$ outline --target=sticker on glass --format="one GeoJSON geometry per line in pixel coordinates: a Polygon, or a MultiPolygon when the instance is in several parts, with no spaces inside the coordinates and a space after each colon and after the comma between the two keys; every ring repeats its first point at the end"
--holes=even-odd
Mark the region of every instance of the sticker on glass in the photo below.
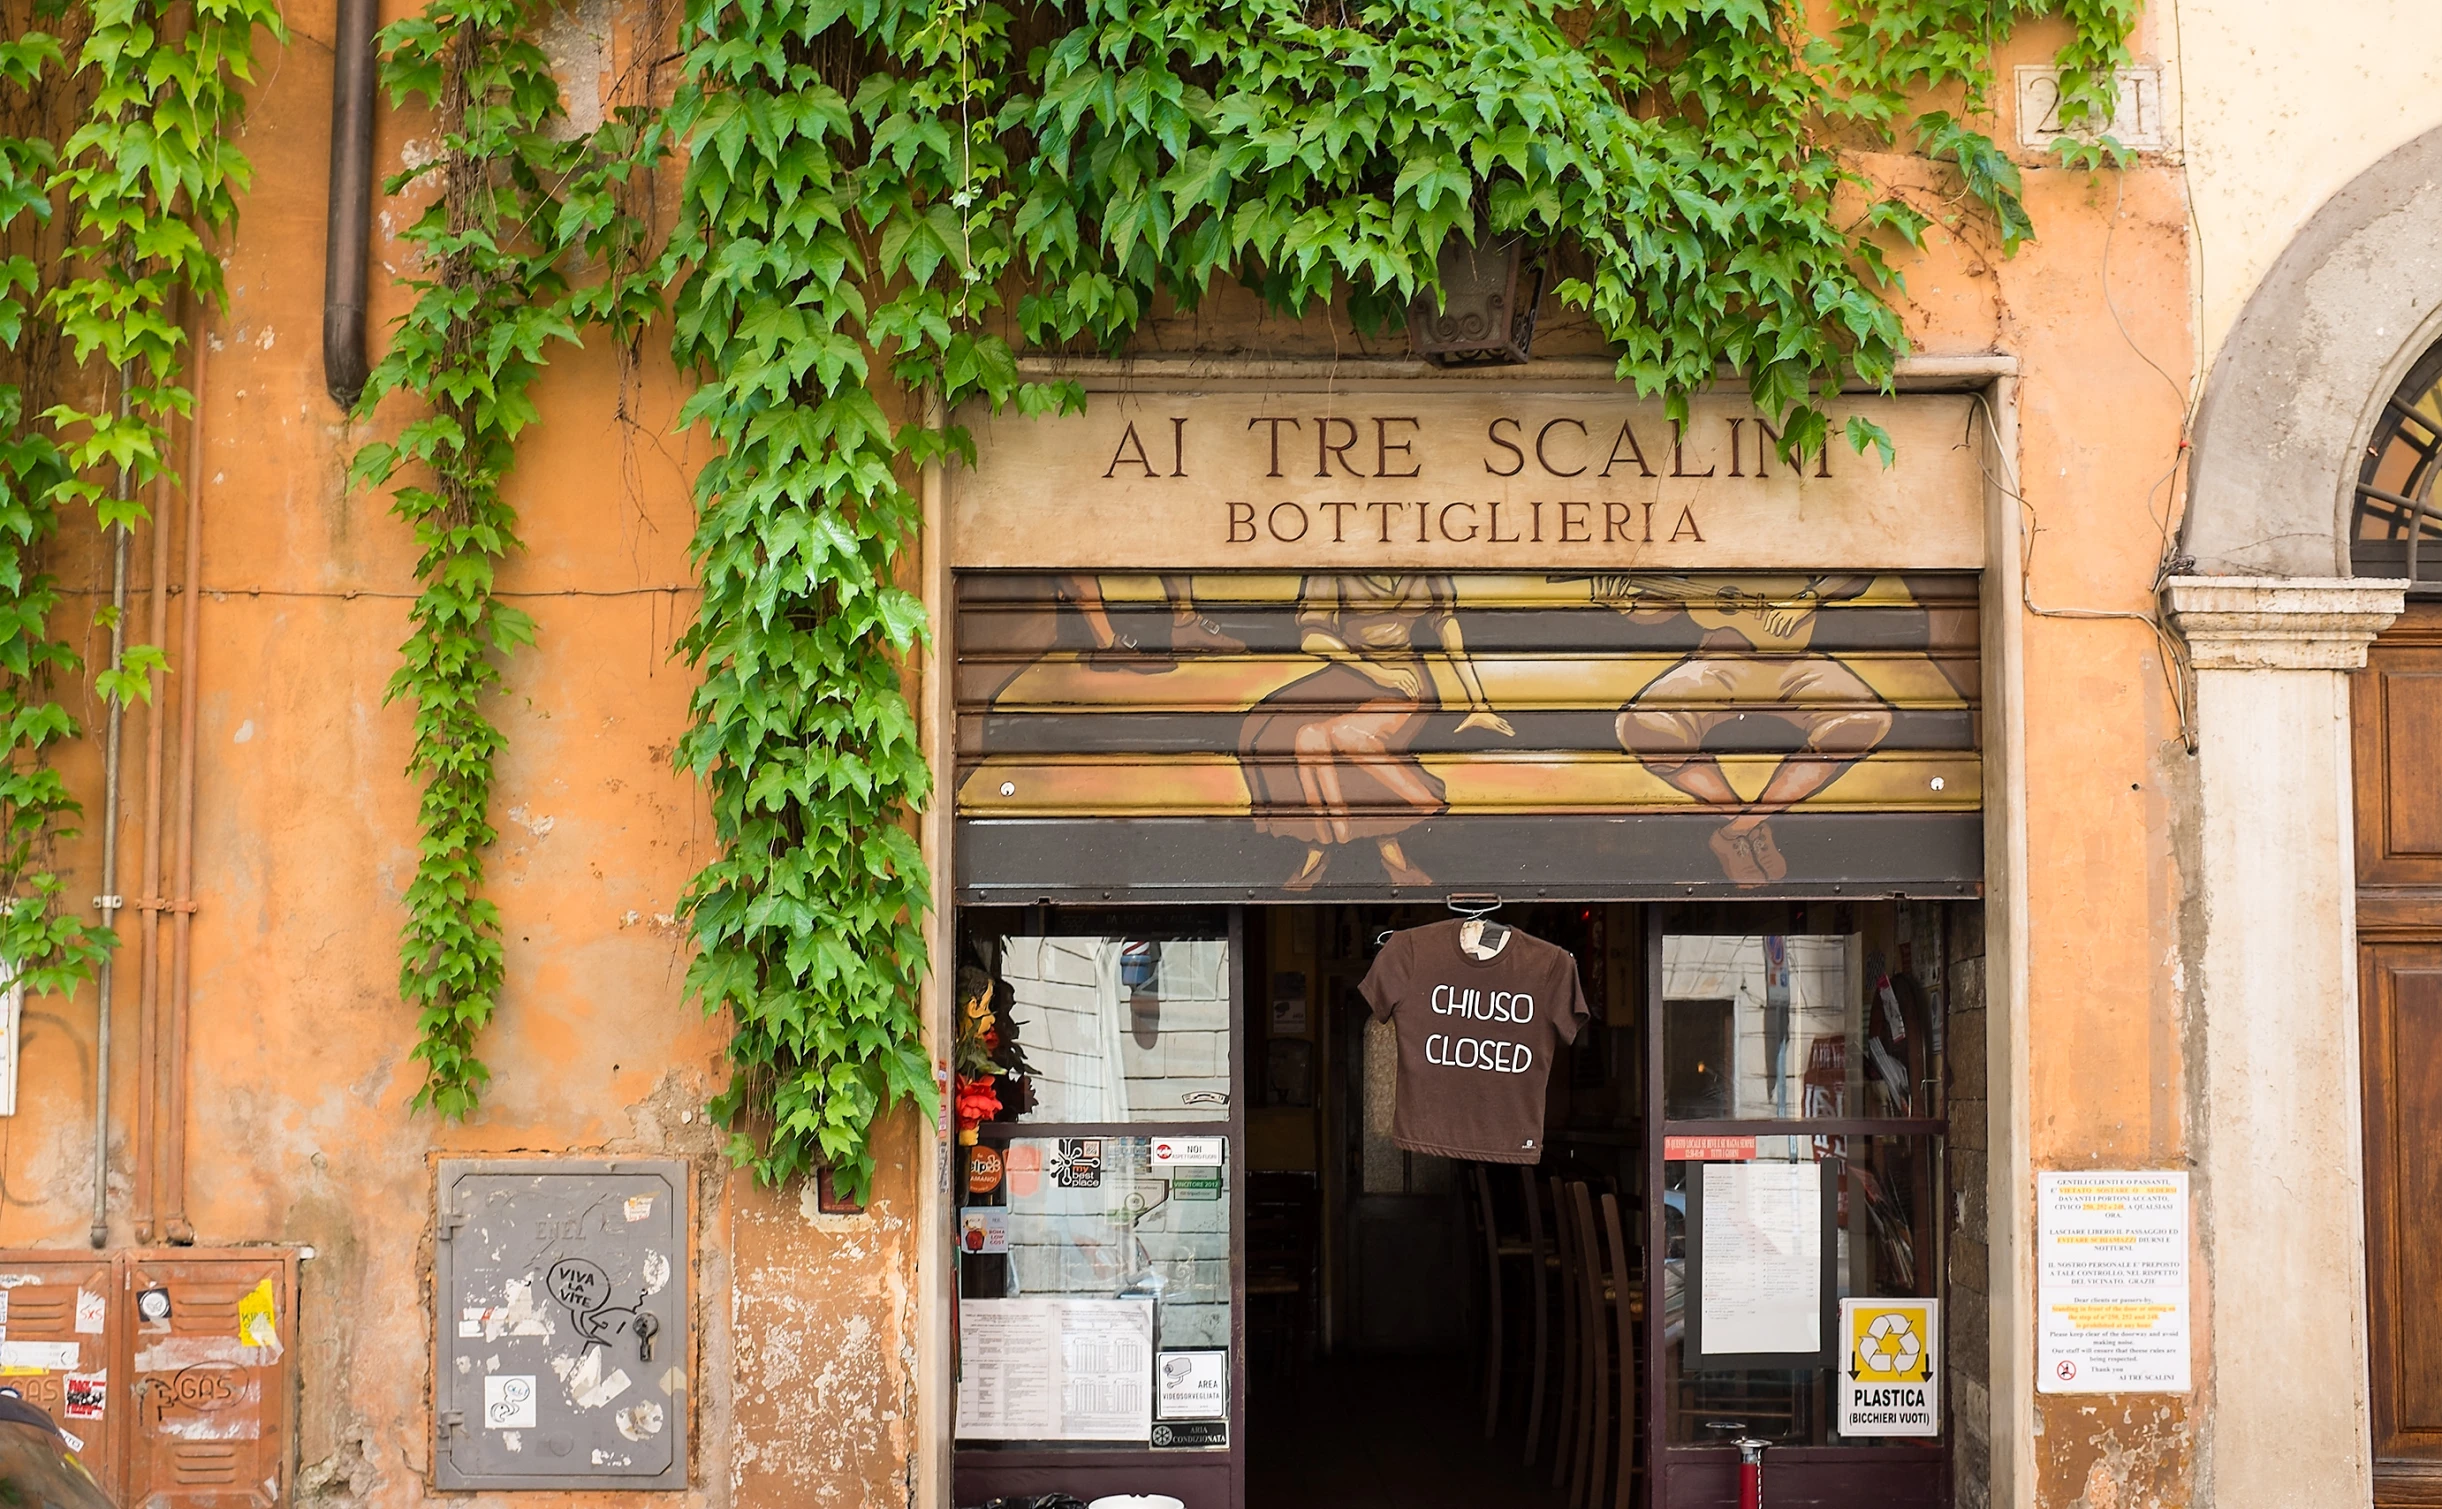
{"type": "Polygon", "coordinates": [[[1228,1352],[1219,1348],[1160,1352],[1157,1357],[1155,1407],[1156,1418],[1168,1420],[1205,1420],[1226,1418],[1228,1411],[1228,1352]]]}
{"type": "Polygon", "coordinates": [[[1102,1138],[1086,1139],[1059,1139],[1052,1169],[1056,1184],[1062,1188],[1091,1189],[1100,1187],[1102,1172],[1102,1138]]]}
{"type": "Polygon", "coordinates": [[[1007,1219],[1008,1211],[1005,1206],[963,1207],[960,1213],[962,1250],[971,1255],[1006,1254],[1009,1250],[1007,1219]]]}

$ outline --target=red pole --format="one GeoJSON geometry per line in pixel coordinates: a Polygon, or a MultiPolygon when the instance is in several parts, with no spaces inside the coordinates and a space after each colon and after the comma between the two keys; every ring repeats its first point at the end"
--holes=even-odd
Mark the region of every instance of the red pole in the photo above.
{"type": "Polygon", "coordinates": [[[1764,1509],[1763,1492],[1763,1453],[1768,1442],[1751,1438],[1742,1438],[1736,1442],[1740,1455],[1739,1478],[1739,1509],[1764,1509]]]}

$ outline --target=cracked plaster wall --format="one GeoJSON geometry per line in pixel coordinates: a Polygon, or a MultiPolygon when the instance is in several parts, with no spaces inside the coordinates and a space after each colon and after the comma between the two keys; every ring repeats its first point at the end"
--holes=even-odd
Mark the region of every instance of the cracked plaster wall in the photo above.
{"type": "MultiPolygon", "coordinates": [[[[345,455],[365,437],[335,414],[310,355],[319,318],[331,4],[306,0],[289,12],[296,39],[260,83],[243,144],[255,162],[204,397],[205,599],[201,689],[191,1209],[204,1240],[311,1243],[303,1296],[301,1489],[316,1505],[398,1509],[425,1499],[431,1156],[542,1152],[679,1155],[698,1169],[696,1472],[686,1505],[907,1504],[920,1410],[948,1402],[915,1398],[915,1179],[925,1130],[903,1116],[887,1131],[886,1166],[871,1215],[831,1219],[727,1177],[699,1106],[724,1078],[720,1032],[679,994],[688,952],[669,915],[713,841],[699,792],[669,766],[694,679],[669,653],[694,601],[684,551],[703,439],[672,426],[686,384],[650,360],[630,391],[631,428],[611,417],[624,374],[604,349],[557,352],[511,487],[529,549],[502,572],[541,630],[509,663],[492,883],[508,928],[509,990],[482,1047],[495,1073],[484,1112],[461,1127],[410,1114],[412,1018],[396,999],[395,925],[415,846],[405,711],[380,699],[402,641],[413,544],[383,503],[341,486],[345,455]]],[[[2143,610],[2161,540],[2150,491],[2174,458],[2189,348],[2183,190],[2173,166],[2149,159],[2113,185],[2027,158],[2028,198],[2042,238],[2007,260],[1971,220],[1934,227],[1900,305],[1922,351],[2015,354],[2024,370],[2017,478],[2034,541],[2032,596],[2055,607],[2143,610]]],[[[2031,935],[2026,1093],[2037,1165],[2182,1159],[2170,851],[2177,717],[2139,625],[2026,618],[2031,935]]],[[[2186,1405],[2157,1401],[2106,1420],[1995,1378],[1994,1454],[2024,1501],[2053,1506],[2179,1502],[2191,1475],[2186,1405]]],[[[0,1242],[73,1245],[85,1222],[93,1012],[91,994],[29,1002],[23,1113],[0,1127],[0,1242]]],[[[1194,314],[1156,317],[1143,350],[1323,356],[1399,350],[1396,333],[1367,340],[1336,313],[1284,322],[1225,289],[1194,314]]],[[[399,314],[407,206],[379,200],[373,328],[399,314]]],[[[553,24],[554,54],[572,84],[601,77],[598,10],[579,8],[553,24]]],[[[429,137],[429,122],[384,112],[376,167],[387,173],[429,137]]],[[[1596,349],[1584,319],[1547,304],[1538,353],[1596,349]]],[[[1868,156],[1867,167],[1933,205],[1948,189],[1913,160],[1868,156]]],[[[103,557],[82,537],[64,541],[57,570],[72,589],[103,584],[103,557]]],[[[71,898],[95,890],[92,837],[65,847],[71,898]]],[[[80,792],[99,792],[95,750],[67,749],[60,767],[80,792]]],[[[2018,1275],[1997,1272],[1992,1293],[2004,1324],[2027,1313],[2018,1275]]],[[[2047,57],[2058,31],[2031,26],[1997,62],[2047,57]]],[[[125,1120],[114,1161],[115,1239],[127,1240],[125,1120]]],[[[115,1081],[134,1086],[133,1031],[121,1031],[115,1081]]],[[[540,1509],[586,1496],[518,1495],[540,1509]]]]}
{"type": "MultiPolygon", "coordinates": [[[[905,1502],[909,1364],[902,1296],[912,1281],[905,1172],[886,1166],[875,1217],[823,1223],[731,1176],[702,1105],[726,1078],[720,1029],[680,994],[690,950],[671,918],[683,886],[714,850],[700,791],[670,764],[695,679],[671,651],[696,602],[685,552],[703,440],[673,423],[688,384],[661,362],[625,384],[628,424],[613,417],[624,374],[609,350],[556,351],[510,488],[528,545],[499,578],[538,621],[537,643],[512,655],[494,712],[505,732],[488,890],[504,915],[508,988],[479,1048],[494,1072],[480,1113],[458,1126],[415,1112],[414,1016],[397,998],[396,928],[417,845],[406,708],[382,700],[406,627],[415,546],[384,500],[342,486],[347,455],[376,431],[347,425],[323,390],[318,359],[332,0],[290,7],[293,42],[263,66],[242,143],[257,172],[228,264],[229,310],[212,324],[203,411],[202,653],[177,668],[200,686],[188,1208],[203,1243],[302,1243],[296,1502],[320,1509],[397,1509],[428,1501],[433,1157],[645,1154],[686,1159],[695,1171],[693,1489],[637,1499],[677,1506],[905,1502]]],[[[20,1115],[0,1123],[0,1245],[81,1246],[89,1201],[94,996],[28,1002],[20,1115]]],[[[113,1243],[130,1243],[136,970],[123,952],[114,1041],[113,1243]]],[[[598,107],[614,8],[588,0],[545,28],[579,123],[598,107]]],[[[408,295],[394,280],[415,206],[379,199],[370,327],[376,354],[408,295]]],[[[67,748],[60,765],[87,803],[86,837],[62,847],[71,898],[94,893],[100,777],[91,743],[67,748]]],[[[147,709],[129,715],[121,884],[137,888],[147,709]]],[[[71,527],[53,566],[71,592],[107,584],[98,542],[71,527]]],[[[387,175],[430,134],[425,117],[382,111],[375,171],[387,175]]],[[[449,1495],[526,1509],[599,1502],[598,1494],[449,1495]]],[[[139,605],[153,536],[135,539],[139,605]]],[[[59,613],[72,639],[90,598],[59,613]]],[[[385,24],[416,8],[384,0],[385,24]]]]}

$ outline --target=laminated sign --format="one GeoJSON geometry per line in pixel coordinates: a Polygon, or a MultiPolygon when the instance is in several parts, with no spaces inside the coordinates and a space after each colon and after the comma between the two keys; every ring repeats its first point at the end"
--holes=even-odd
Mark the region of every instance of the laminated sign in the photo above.
{"type": "Polygon", "coordinates": [[[1839,1382],[1839,1433],[1858,1437],[1934,1437],[1940,1428],[1940,1359],[1938,1301],[1924,1298],[1843,1298],[1840,1303],[1840,1331],[1843,1351],[1839,1382]]]}
{"type": "Polygon", "coordinates": [[[2045,1172],[2038,1176],[2038,1390],[2051,1393],[2184,1392],[2190,1390],[2188,1176],[2183,1170],[2045,1172]]]}

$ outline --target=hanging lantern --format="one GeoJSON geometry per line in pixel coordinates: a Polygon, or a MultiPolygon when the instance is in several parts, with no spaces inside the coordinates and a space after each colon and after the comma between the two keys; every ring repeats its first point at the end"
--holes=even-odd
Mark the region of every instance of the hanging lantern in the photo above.
{"type": "Polygon", "coordinates": [[[1474,246],[1456,238],[1446,240],[1437,260],[1443,299],[1438,310],[1431,292],[1421,292],[1408,307],[1408,326],[1414,351],[1441,366],[1526,364],[1544,277],[1541,262],[1522,268],[1523,254],[1518,240],[1495,246],[1487,239],[1474,246]]]}

